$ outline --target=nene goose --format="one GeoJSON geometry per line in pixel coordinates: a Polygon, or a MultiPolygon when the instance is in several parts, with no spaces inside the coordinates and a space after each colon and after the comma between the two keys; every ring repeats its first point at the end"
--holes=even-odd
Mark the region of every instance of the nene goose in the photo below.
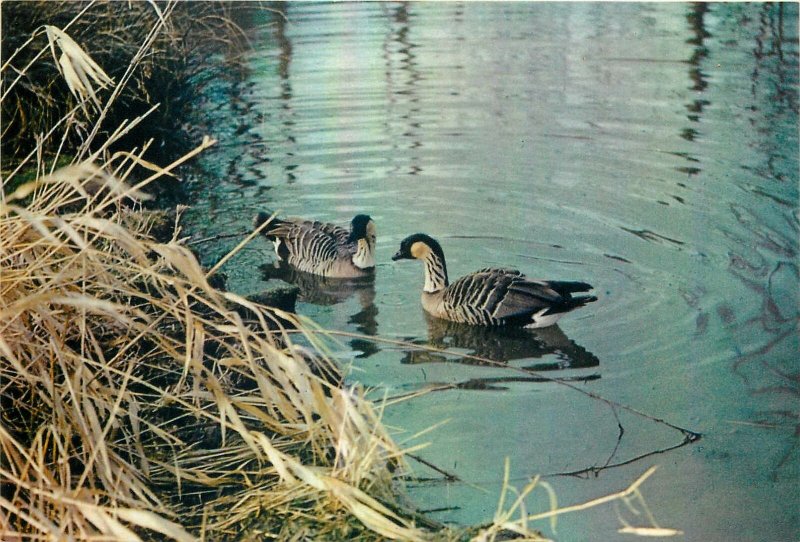
{"type": "Polygon", "coordinates": [[[400,249],[391,259],[420,259],[425,265],[425,282],[422,295],[422,308],[435,317],[467,324],[489,326],[515,326],[529,328],[538,328],[554,325],[563,314],[597,299],[593,296],[572,296],[572,293],[588,291],[593,287],[583,282],[551,281],[529,279],[517,270],[500,268],[485,268],[463,277],[450,284],[448,278],[443,250],[437,241],[425,234],[419,233],[405,238],[401,243],[400,249]]]}
{"type": "Polygon", "coordinates": [[[267,213],[261,212],[253,219],[256,228],[269,221],[261,232],[273,243],[277,257],[298,270],[326,277],[337,278],[353,278],[370,276],[374,273],[375,261],[374,254],[376,237],[374,221],[367,215],[357,215],[352,219],[350,230],[332,224],[296,218],[279,219],[270,217],[267,213]]]}

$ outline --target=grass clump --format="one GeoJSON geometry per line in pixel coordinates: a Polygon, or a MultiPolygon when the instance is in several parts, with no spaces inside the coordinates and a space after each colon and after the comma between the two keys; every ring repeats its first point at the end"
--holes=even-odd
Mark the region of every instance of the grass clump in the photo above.
{"type": "Polygon", "coordinates": [[[342,526],[389,538],[422,539],[422,532],[377,500],[391,499],[391,470],[401,455],[358,390],[335,387],[319,374],[337,372],[324,359],[293,355],[270,310],[214,288],[192,254],[176,240],[163,243],[148,237],[148,222],[131,219],[132,211],[121,203],[143,194],[109,172],[111,164],[82,163],[42,178],[7,197],[0,211],[2,290],[0,340],[3,413],[0,443],[4,458],[0,476],[2,507],[11,534],[54,537],[134,536],[135,527],[189,540],[188,532],[233,535],[262,515],[282,531],[305,530],[320,535],[336,533],[342,526]],[[36,195],[26,207],[16,206],[14,200],[32,191],[36,195]],[[235,306],[245,306],[257,319],[243,322],[235,306]],[[359,519],[357,523],[340,520],[346,516],[359,519]]]}
{"type": "Polygon", "coordinates": [[[149,158],[154,159],[187,151],[180,136],[181,121],[196,96],[197,89],[207,80],[235,72],[238,56],[243,50],[243,35],[227,15],[232,6],[221,2],[123,2],[107,1],[78,2],[63,0],[8,0],[1,3],[2,41],[2,149],[5,170],[23,157],[39,154],[49,164],[53,158],[70,149],[84,159],[124,122],[149,113],[146,120],[115,140],[113,150],[127,150],[152,137],[156,143],[149,148],[149,158]],[[223,69],[212,70],[206,60],[212,55],[224,52],[227,62],[223,69]],[[51,137],[50,130],[66,123],[70,129],[59,131],[59,137],[51,137]]]}
{"type": "Polygon", "coordinates": [[[212,275],[180,241],[177,227],[169,239],[154,239],[151,224],[139,211],[149,186],[212,143],[210,139],[165,169],[144,158],[153,140],[119,150],[158,108],[147,91],[157,74],[185,81],[192,73],[173,69],[186,61],[174,52],[162,58],[182,21],[203,19],[174,16],[182,7],[175,3],[3,3],[3,189],[0,198],[0,355],[0,537],[4,540],[39,539],[229,539],[255,529],[277,536],[422,539],[424,534],[394,506],[393,473],[403,460],[359,389],[331,385],[338,370],[319,355],[297,355],[281,326],[293,319],[213,287],[212,275]]]}

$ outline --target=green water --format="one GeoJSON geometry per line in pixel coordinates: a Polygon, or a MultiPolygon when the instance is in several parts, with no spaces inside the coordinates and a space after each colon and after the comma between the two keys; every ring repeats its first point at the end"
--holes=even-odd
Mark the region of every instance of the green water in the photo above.
{"type": "MultiPolygon", "coordinates": [[[[800,538],[798,324],[798,4],[446,3],[282,4],[287,19],[264,10],[241,21],[253,46],[243,80],[217,80],[196,110],[200,130],[222,143],[204,155],[188,188],[193,200],[187,230],[196,238],[243,231],[260,209],[346,224],[357,213],[369,213],[378,224],[377,275],[373,284],[338,287],[305,281],[298,311],[330,329],[453,349],[448,356],[360,338],[344,338],[336,358],[351,370],[350,377],[390,397],[433,386],[439,390],[390,407],[383,416],[401,441],[442,420],[448,422],[411,443],[432,443],[417,455],[458,477],[454,482],[412,460],[418,480],[409,481],[409,493],[421,509],[441,509],[431,515],[444,522],[473,523],[490,519],[496,507],[505,458],[509,458],[512,484],[521,488],[532,475],[545,474],[564,505],[621,490],[652,465],[660,465],[643,492],[660,525],[682,529],[685,541],[792,540],[800,538]],[[485,266],[512,266],[536,277],[586,281],[594,284],[599,301],[562,319],[558,327],[538,333],[491,332],[442,324],[425,318],[419,303],[423,272],[417,262],[390,262],[403,237],[422,230],[441,241],[452,278],[485,266]],[[680,444],[685,436],[669,426],[591,398],[570,387],[535,379],[523,368],[571,381],[576,387],[703,435],[699,441],[663,453],[645,455],[680,444]],[[629,464],[580,478],[558,474],[624,462],[629,464]],[[481,364],[463,354],[475,354],[501,363],[481,364]]],[[[259,238],[224,266],[231,290],[249,295],[278,285],[270,244],[259,238]]],[[[555,535],[547,522],[537,526],[561,540],[624,540],[615,509],[607,506],[561,519],[555,535]]],[[[206,263],[215,261],[239,240],[198,244],[206,263]]],[[[546,507],[546,495],[536,493],[527,510],[546,507]]]]}

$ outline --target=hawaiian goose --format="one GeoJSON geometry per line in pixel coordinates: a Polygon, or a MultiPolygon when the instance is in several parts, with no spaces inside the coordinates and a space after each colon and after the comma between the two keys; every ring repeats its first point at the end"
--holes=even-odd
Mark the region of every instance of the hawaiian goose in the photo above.
{"type": "Polygon", "coordinates": [[[500,268],[486,268],[465,276],[449,284],[444,254],[438,242],[425,234],[418,233],[405,238],[401,243],[400,249],[391,259],[420,259],[425,265],[425,282],[422,295],[422,307],[431,315],[444,319],[467,324],[489,326],[519,326],[529,328],[538,328],[553,325],[563,314],[597,299],[593,296],[572,296],[573,292],[589,291],[593,286],[582,282],[531,280],[517,270],[500,268]]]}
{"type": "Polygon", "coordinates": [[[352,219],[350,230],[332,224],[295,218],[279,219],[272,217],[267,213],[261,212],[255,217],[254,224],[257,228],[270,221],[261,232],[273,243],[277,257],[300,271],[333,278],[350,278],[370,276],[374,273],[375,263],[374,255],[376,236],[375,224],[368,215],[357,215],[352,219]]]}

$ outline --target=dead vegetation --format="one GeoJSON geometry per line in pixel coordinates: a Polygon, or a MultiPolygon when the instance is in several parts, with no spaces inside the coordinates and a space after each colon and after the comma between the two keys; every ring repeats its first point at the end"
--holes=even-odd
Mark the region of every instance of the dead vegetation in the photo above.
{"type": "Polygon", "coordinates": [[[181,120],[196,97],[196,91],[205,81],[238,73],[238,56],[246,49],[243,34],[227,15],[232,5],[221,2],[133,2],[56,0],[44,1],[6,0],[2,4],[2,83],[2,144],[4,174],[20,158],[39,155],[50,165],[59,154],[77,152],[83,160],[96,149],[126,120],[146,115],[145,121],[114,140],[113,150],[128,150],[148,139],[155,140],[148,151],[152,160],[189,151],[183,144],[181,120]],[[225,62],[216,70],[206,60],[213,55],[224,56],[225,62]],[[54,134],[51,129],[70,125],[54,134]]]}
{"type": "Polygon", "coordinates": [[[419,530],[375,499],[390,499],[391,470],[402,457],[357,389],[333,387],[319,373],[336,373],[321,356],[312,360],[292,354],[270,310],[212,287],[193,255],[176,240],[162,244],[148,237],[147,222],[133,219],[123,202],[142,195],[108,170],[120,170],[131,161],[126,158],[115,166],[85,163],[65,168],[17,190],[3,203],[0,227],[2,270],[2,363],[3,428],[2,507],[13,529],[5,535],[38,533],[45,537],[134,536],[131,527],[140,527],[182,540],[193,538],[187,532],[236,534],[262,516],[284,531],[301,527],[318,535],[353,523],[341,520],[347,516],[359,519],[359,528],[388,538],[421,539],[419,530]],[[259,318],[245,322],[233,308],[244,305],[259,318]],[[26,208],[14,205],[29,194],[34,195],[26,208]],[[300,513],[304,522],[287,521],[300,513]]]}

